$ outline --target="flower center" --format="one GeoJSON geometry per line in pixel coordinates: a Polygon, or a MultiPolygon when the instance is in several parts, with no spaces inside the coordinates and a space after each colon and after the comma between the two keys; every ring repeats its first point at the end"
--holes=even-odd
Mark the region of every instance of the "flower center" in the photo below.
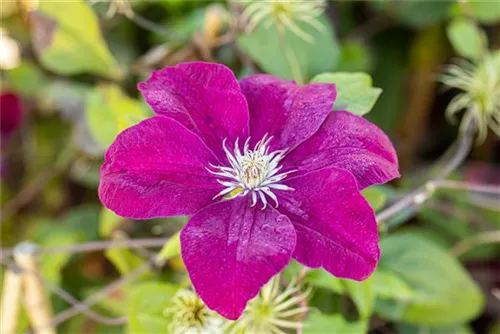
{"type": "Polygon", "coordinates": [[[238,140],[236,140],[232,153],[226,146],[226,140],[223,141],[223,149],[231,166],[217,166],[211,165],[212,169],[206,169],[211,173],[220,177],[218,182],[227,187],[214,197],[214,199],[223,196],[228,199],[240,196],[252,195],[252,206],[255,206],[259,198],[263,205],[262,209],[266,209],[268,196],[274,201],[276,208],[278,205],[278,200],[273,190],[292,190],[294,189],[280,183],[294,170],[283,173],[279,173],[282,168],[280,163],[286,153],[286,150],[279,150],[270,152],[269,144],[272,138],[265,135],[255,146],[251,151],[249,145],[250,138],[247,139],[244,145],[243,152],[240,151],[238,140]]]}

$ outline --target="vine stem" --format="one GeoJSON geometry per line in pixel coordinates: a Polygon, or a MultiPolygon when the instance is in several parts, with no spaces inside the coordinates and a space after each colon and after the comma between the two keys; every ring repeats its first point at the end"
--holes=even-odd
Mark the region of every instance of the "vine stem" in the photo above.
{"type": "MultiPolygon", "coordinates": [[[[71,318],[79,313],[83,310],[90,310],[90,307],[116,290],[122,286],[136,279],[144,273],[150,268],[151,263],[145,263],[137,268],[133,271],[117,280],[111,283],[99,292],[93,295],[86,299],[82,302],[67,309],[57,314],[52,320],[51,325],[56,326],[62,323],[71,318]]],[[[122,323],[120,320],[118,322],[122,323]]]]}
{"type": "MultiPolygon", "coordinates": [[[[162,247],[170,238],[144,238],[142,239],[109,240],[101,241],[95,241],[74,245],[38,248],[37,254],[78,253],[83,253],[110,249],[125,248],[131,249],[140,248],[149,248],[162,247]]],[[[3,259],[12,255],[15,250],[8,248],[2,248],[0,258],[3,259]]]]}
{"type": "MultiPolygon", "coordinates": [[[[390,206],[386,208],[376,215],[376,219],[379,224],[398,214],[404,210],[419,207],[432,196],[438,187],[443,187],[458,186],[457,182],[442,180],[447,177],[462,164],[469,154],[473,144],[476,125],[472,120],[468,120],[464,127],[465,130],[460,133],[459,137],[444,154],[443,157],[451,156],[443,165],[433,179],[429,180],[422,185],[404,195],[390,206]]],[[[473,186],[470,184],[460,183],[461,189],[468,189],[473,186]]]]}
{"type": "Polygon", "coordinates": [[[19,191],[17,195],[13,199],[6,203],[2,209],[2,213],[0,217],[0,224],[13,216],[21,209],[36,197],[37,194],[53,179],[64,172],[71,165],[72,149],[71,145],[67,145],[62,151],[54,164],[36,176],[32,182],[19,191]]]}
{"type": "Polygon", "coordinates": [[[492,243],[500,243],[500,231],[492,231],[488,232],[480,233],[472,237],[463,240],[458,243],[452,248],[450,252],[454,255],[458,257],[464,254],[476,246],[492,243]]]}
{"type": "Polygon", "coordinates": [[[281,47],[283,51],[294,80],[299,84],[304,84],[305,81],[299,66],[298,61],[293,53],[287,45],[283,27],[278,26],[278,34],[281,47]]]}

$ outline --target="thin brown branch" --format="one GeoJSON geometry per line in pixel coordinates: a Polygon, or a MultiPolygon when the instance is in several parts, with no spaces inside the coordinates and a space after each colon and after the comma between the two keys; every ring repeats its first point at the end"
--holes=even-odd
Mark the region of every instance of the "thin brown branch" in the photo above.
{"type": "Polygon", "coordinates": [[[343,40],[358,39],[362,39],[367,40],[380,33],[394,26],[395,24],[394,20],[390,17],[384,13],[382,13],[376,16],[375,16],[369,20],[365,23],[357,27],[343,38],[343,40]]]}
{"type": "Polygon", "coordinates": [[[472,237],[463,240],[456,244],[450,251],[454,256],[460,256],[466,253],[470,250],[477,246],[485,244],[496,243],[500,243],[500,231],[492,231],[480,233],[472,237]]]}
{"type": "Polygon", "coordinates": [[[10,218],[16,214],[19,210],[32,201],[37,194],[55,177],[59,174],[59,171],[52,168],[43,171],[35,177],[35,179],[18,193],[10,202],[6,203],[2,209],[2,213],[0,219],[0,223],[10,218]]]}
{"type": "Polygon", "coordinates": [[[56,160],[55,164],[46,169],[36,176],[34,180],[25,187],[10,201],[4,205],[0,219],[0,224],[13,216],[21,209],[35,198],[37,194],[45,188],[45,187],[52,179],[61,174],[69,167],[71,160],[72,147],[69,145],[63,149],[60,155],[56,160]]]}
{"type": "Polygon", "coordinates": [[[500,196],[500,185],[493,185],[472,183],[459,181],[449,180],[437,180],[432,182],[436,188],[444,188],[449,189],[462,190],[472,192],[495,195],[500,196]]]}
{"type": "Polygon", "coordinates": [[[117,280],[111,283],[99,292],[91,296],[79,304],[57,314],[52,320],[52,325],[57,326],[62,323],[76,315],[80,313],[82,309],[88,310],[93,305],[113,292],[122,286],[134,280],[149,270],[150,266],[150,263],[145,263],[137,268],[133,271],[117,280]]]}
{"type": "MultiPolygon", "coordinates": [[[[94,241],[80,244],[64,246],[51,247],[39,248],[38,254],[47,254],[70,253],[82,253],[106,250],[108,249],[127,248],[131,249],[138,248],[151,248],[162,247],[167,242],[169,238],[145,238],[143,239],[136,239],[114,240],[94,241]]],[[[4,259],[12,255],[14,250],[2,247],[0,259],[4,259]]]]}
{"type": "Polygon", "coordinates": [[[116,318],[104,316],[98,313],[93,311],[66,291],[58,286],[40,276],[39,277],[47,287],[51,291],[69,304],[76,309],[78,309],[81,313],[86,315],[90,319],[96,322],[101,323],[107,325],[121,325],[127,322],[125,317],[116,317],[116,318]]]}
{"type": "Polygon", "coordinates": [[[474,212],[469,212],[472,210],[467,210],[460,207],[449,201],[441,199],[433,199],[426,204],[426,207],[441,213],[447,216],[452,217],[456,217],[460,219],[468,222],[475,227],[481,231],[489,230],[492,227],[486,222],[485,222],[483,217],[474,212]]]}
{"type": "Polygon", "coordinates": [[[81,244],[65,246],[41,248],[39,252],[45,254],[64,253],[83,253],[110,249],[123,248],[127,248],[131,249],[138,248],[147,248],[162,247],[167,242],[169,238],[146,238],[142,239],[109,240],[101,241],[95,241],[81,244]]]}
{"type": "MultiPolygon", "coordinates": [[[[466,130],[462,132],[457,140],[443,156],[451,156],[447,161],[443,163],[436,177],[426,182],[419,187],[409,192],[391,205],[375,216],[378,223],[385,221],[394,216],[407,209],[411,209],[419,207],[432,196],[436,189],[436,185],[451,174],[456,169],[462,164],[470,152],[474,139],[474,134],[476,127],[474,123],[470,122],[465,128],[466,130]]],[[[449,185],[449,183],[444,183],[445,185],[449,185]]]]}
{"type": "Polygon", "coordinates": [[[28,273],[36,276],[47,288],[49,290],[63,300],[70,304],[70,305],[80,309],[81,313],[84,314],[94,321],[104,324],[111,325],[116,325],[123,324],[127,320],[121,317],[119,318],[110,318],[102,315],[89,309],[87,309],[81,306],[81,302],[79,301],[69,293],[65,290],[41,276],[39,272],[33,272],[25,268],[20,267],[14,263],[9,261],[5,261],[4,263],[7,267],[8,271],[12,271],[16,272],[20,274],[24,273],[28,273]]]}

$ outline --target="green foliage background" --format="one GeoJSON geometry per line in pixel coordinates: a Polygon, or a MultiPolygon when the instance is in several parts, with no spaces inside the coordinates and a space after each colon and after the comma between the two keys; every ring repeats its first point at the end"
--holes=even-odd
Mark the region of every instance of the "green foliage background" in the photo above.
{"type": "MultiPolygon", "coordinates": [[[[228,33],[231,15],[228,3],[219,1],[132,1],[132,10],[139,15],[132,19],[119,12],[108,18],[110,2],[61,1],[2,1],[1,29],[19,44],[23,54],[17,66],[2,70],[2,91],[13,91],[22,98],[25,108],[24,123],[1,151],[8,175],[2,179],[2,248],[11,247],[26,239],[45,247],[57,247],[95,241],[121,241],[136,238],[171,237],[158,257],[163,265],[149,270],[97,303],[92,309],[112,317],[126,316],[127,325],[105,326],[79,314],[58,326],[60,333],[165,333],[170,320],[162,313],[177,290],[189,284],[179,253],[178,233],[187,217],[138,222],[121,218],[101,207],[96,194],[103,154],[119,132],[153,114],[134,87],[154,69],[184,61],[199,60],[224,62],[240,77],[259,71],[293,80],[276,28],[261,25],[251,32],[243,32],[223,44],[216,39],[228,33]]],[[[423,172],[455,138],[458,130],[444,120],[444,109],[454,93],[444,93],[434,78],[454,56],[475,61],[487,50],[500,47],[500,7],[495,1],[331,1],[320,21],[326,28],[324,33],[306,25],[302,27],[315,38],[312,44],[287,31],[285,37],[297,60],[304,81],[337,83],[340,92],[335,106],[368,118],[386,131],[396,145],[404,177],[399,183],[369,188],[363,193],[376,212],[416,184],[423,172]]],[[[310,270],[303,281],[314,290],[309,304],[313,307],[305,321],[304,333],[498,333],[500,302],[490,293],[498,283],[499,249],[497,244],[480,245],[457,257],[451,247],[480,233],[500,229],[499,206],[474,205],[487,202],[465,192],[439,191],[420,212],[403,212],[380,226],[382,257],[376,273],[362,284],[335,278],[321,270],[310,270]]],[[[78,254],[40,255],[41,275],[81,300],[96,293],[102,287],[144,265],[151,257],[151,250],[119,248],[78,254]]],[[[453,174],[454,179],[463,180],[479,165],[498,177],[498,139],[492,136],[480,147],[475,147],[465,166],[453,174]]],[[[54,312],[62,312],[70,306],[52,294],[54,312]]],[[[293,278],[302,269],[293,262],[283,276],[293,278]]],[[[24,315],[18,331],[24,332],[29,326],[24,315]]],[[[494,182],[483,172],[480,183],[494,182]]]]}

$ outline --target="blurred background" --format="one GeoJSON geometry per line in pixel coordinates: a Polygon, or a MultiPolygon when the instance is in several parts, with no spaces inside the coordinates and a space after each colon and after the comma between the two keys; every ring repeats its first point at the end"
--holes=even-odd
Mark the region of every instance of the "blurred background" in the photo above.
{"type": "MultiPolygon", "coordinates": [[[[500,204],[497,190],[500,184],[500,155],[498,135],[500,127],[500,3],[496,1],[338,1],[332,2],[296,1],[266,2],[270,7],[249,7],[252,3],[237,1],[96,1],[2,0],[0,4],[1,118],[1,227],[3,299],[16,285],[5,279],[7,268],[13,273],[20,260],[12,255],[29,256],[40,284],[21,289],[19,295],[3,304],[2,316],[8,316],[4,307],[41,294],[42,320],[59,333],[173,333],[172,318],[163,314],[173,289],[189,287],[174,235],[186,221],[185,217],[138,222],[121,218],[104,209],[96,196],[103,154],[119,132],[153,114],[135,88],[153,70],[182,62],[198,60],[225,63],[239,77],[260,71],[305,83],[324,72],[362,72],[366,83],[344,92],[344,98],[356,100],[358,113],[378,125],[391,137],[399,156],[402,178],[392,184],[373,188],[364,193],[378,213],[429,179],[446,177],[459,185],[422,193],[421,199],[381,222],[383,261],[370,283],[355,284],[332,278],[317,270],[298,277],[314,290],[308,294],[309,312],[295,322],[305,325],[303,333],[500,333],[500,204]],[[475,99],[493,99],[493,106],[472,114],[475,99]],[[465,91],[472,98],[449,112],[450,102],[465,91]],[[475,119],[476,132],[459,123],[463,114],[475,119]],[[292,25],[272,17],[275,10],[291,16],[292,25]],[[487,191],[468,189],[469,184],[487,185],[487,191]],[[155,252],[170,239],[159,262],[155,252]],[[467,74],[459,74],[447,65],[455,64],[467,74]],[[30,241],[40,248],[32,249],[21,241],[30,241]],[[301,15],[293,12],[294,7],[303,11],[301,15]],[[452,76],[462,79],[457,86],[452,76]]],[[[18,328],[13,332],[40,332],[28,306],[1,320],[18,328]]],[[[292,263],[289,273],[291,278],[298,274],[292,263]]],[[[280,328],[284,332],[296,333],[296,329],[280,328]]]]}

